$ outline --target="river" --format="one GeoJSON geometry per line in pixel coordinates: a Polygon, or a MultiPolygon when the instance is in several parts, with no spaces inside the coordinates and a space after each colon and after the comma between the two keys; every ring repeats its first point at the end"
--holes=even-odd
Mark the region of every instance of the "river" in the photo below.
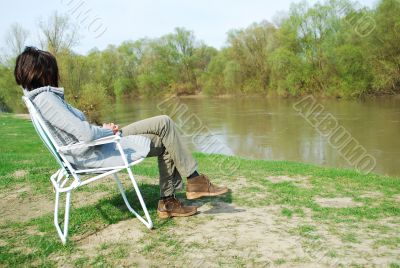
{"type": "MultiPolygon", "coordinates": [[[[162,99],[152,100],[146,99],[123,101],[117,102],[111,113],[106,116],[107,121],[114,121],[122,126],[134,121],[161,114],[168,114],[172,116],[182,128],[183,138],[190,150],[230,154],[252,159],[279,160],[286,160],[317,164],[323,166],[346,168],[355,168],[354,164],[343,156],[338,148],[334,148],[328,137],[323,135],[293,107],[299,99],[263,98],[182,98],[174,102],[180,105],[175,115],[171,115],[172,109],[166,110],[162,99]],[[202,127],[200,132],[196,134],[194,140],[188,125],[190,121],[200,123],[202,127]],[[178,117],[183,109],[187,109],[185,116],[193,118],[186,123],[182,123],[184,116],[178,117]],[[212,138],[213,142],[206,144],[197,141],[203,137],[212,138]]],[[[325,99],[316,101],[323,109],[321,116],[330,113],[337,121],[366,152],[376,160],[373,172],[386,175],[400,176],[400,97],[382,97],[361,101],[354,101],[325,99]]]]}

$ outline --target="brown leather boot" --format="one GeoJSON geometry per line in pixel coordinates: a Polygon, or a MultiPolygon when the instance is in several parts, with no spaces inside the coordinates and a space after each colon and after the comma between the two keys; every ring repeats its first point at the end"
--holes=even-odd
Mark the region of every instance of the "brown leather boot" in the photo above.
{"type": "Polygon", "coordinates": [[[227,192],[228,192],[228,188],[225,186],[219,186],[212,184],[206,175],[202,174],[200,174],[200,175],[190,179],[188,179],[186,187],[186,195],[187,199],[196,199],[205,196],[216,196],[221,195],[227,192]]]}
{"type": "Polygon", "coordinates": [[[183,203],[176,198],[174,197],[170,197],[163,200],[159,200],[158,205],[157,213],[160,218],[179,217],[191,216],[192,215],[196,213],[197,213],[197,208],[194,206],[184,206],[183,203]]]}

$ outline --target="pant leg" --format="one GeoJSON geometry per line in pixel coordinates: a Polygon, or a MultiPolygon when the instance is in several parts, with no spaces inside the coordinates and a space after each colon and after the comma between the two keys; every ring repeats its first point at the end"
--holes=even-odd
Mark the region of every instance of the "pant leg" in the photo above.
{"type": "Polygon", "coordinates": [[[182,182],[181,175],[187,177],[198,169],[198,163],[183,144],[176,125],[170,117],[165,115],[161,115],[135,122],[122,128],[123,135],[135,135],[146,134],[152,141],[154,148],[150,150],[149,156],[159,156],[160,184],[162,195],[171,195],[169,194],[164,194],[171,192],[170,188],[171,182],[175,190],[182,187],[182,182]],[[163,147],[165,148],[165,152],[161,156],[158,148],[163,147]]]}
{"type": "Polygon", "coordinates": [[[159,180],[160,190],[160,197],[169,196],[175,194],[175,191],[182,189],[183,185],[182,177],[177,170],[175,165],[168,151],[165,150],[163,154],[158,157],[158,166],[160,174],[159,180]]]}
{"type": "Polygon", "coordinates": [[[158,158],[159,177],[160,193],[160,197],[169,196],[175,194],[175,191],[181,189],[183,186],[182,178],[176,168],[174,163],[169,154],[162,143],[160,137],[154,134],[139,134],[146,137],[147,137],[151,140],[150,145],[150,149],[149,153],[146,157],[153,157],[157,156],[158,158]]]}

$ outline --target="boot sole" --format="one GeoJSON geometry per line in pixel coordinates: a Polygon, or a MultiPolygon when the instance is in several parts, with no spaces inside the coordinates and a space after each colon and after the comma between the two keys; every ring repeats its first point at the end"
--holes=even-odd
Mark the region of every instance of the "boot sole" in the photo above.
{"type": "Polygon", "coordinates": [[[218,192],[211,193],[209,192],[186,192],[186,196],[188,200],[199,199],[197,198],[205,197],[209,197],[218,196],[224,194],[228,192],[228,189],[225,189],[218,192]]]}
{"type": "Polygon", "coordinates": [[[191,216],[197,213],[197,210],[192,211],[187,213],[181,214],[183,213],[175,213],[165,212],[159,211],[157,210],[158,217],[163,219],[167,218],[176,217],[186,217],[191,216]]]}

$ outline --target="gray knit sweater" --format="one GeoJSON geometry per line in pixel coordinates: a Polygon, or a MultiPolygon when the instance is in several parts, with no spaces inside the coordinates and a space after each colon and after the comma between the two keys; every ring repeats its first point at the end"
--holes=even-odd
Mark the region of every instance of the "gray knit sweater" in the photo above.
{"type": "MultiPolygon", "coordinates": [[[[107,136],[113,135],[112,130],[90,124],[82,112],[68,104],[64,99],[64,92],[63,88],[59,88],[47,86],[28,91],[24,89],[24,95],[30,99],[44,119],[49,130],[59,146],[72,144],[83,141],[84,142],[92,141],[107,136]]],[[[71,150],[66,153],[67,158],[76,168],[94,168],[124,165],[119,152],[114,143],[79,149],[71,150]]],[[[138,135],[129,135],[131,136],[122,137],[120,143],[129,162],[134,161],[142,157],[146,157],[150,149],[150,140],[146,137],[138,135]]]]}

